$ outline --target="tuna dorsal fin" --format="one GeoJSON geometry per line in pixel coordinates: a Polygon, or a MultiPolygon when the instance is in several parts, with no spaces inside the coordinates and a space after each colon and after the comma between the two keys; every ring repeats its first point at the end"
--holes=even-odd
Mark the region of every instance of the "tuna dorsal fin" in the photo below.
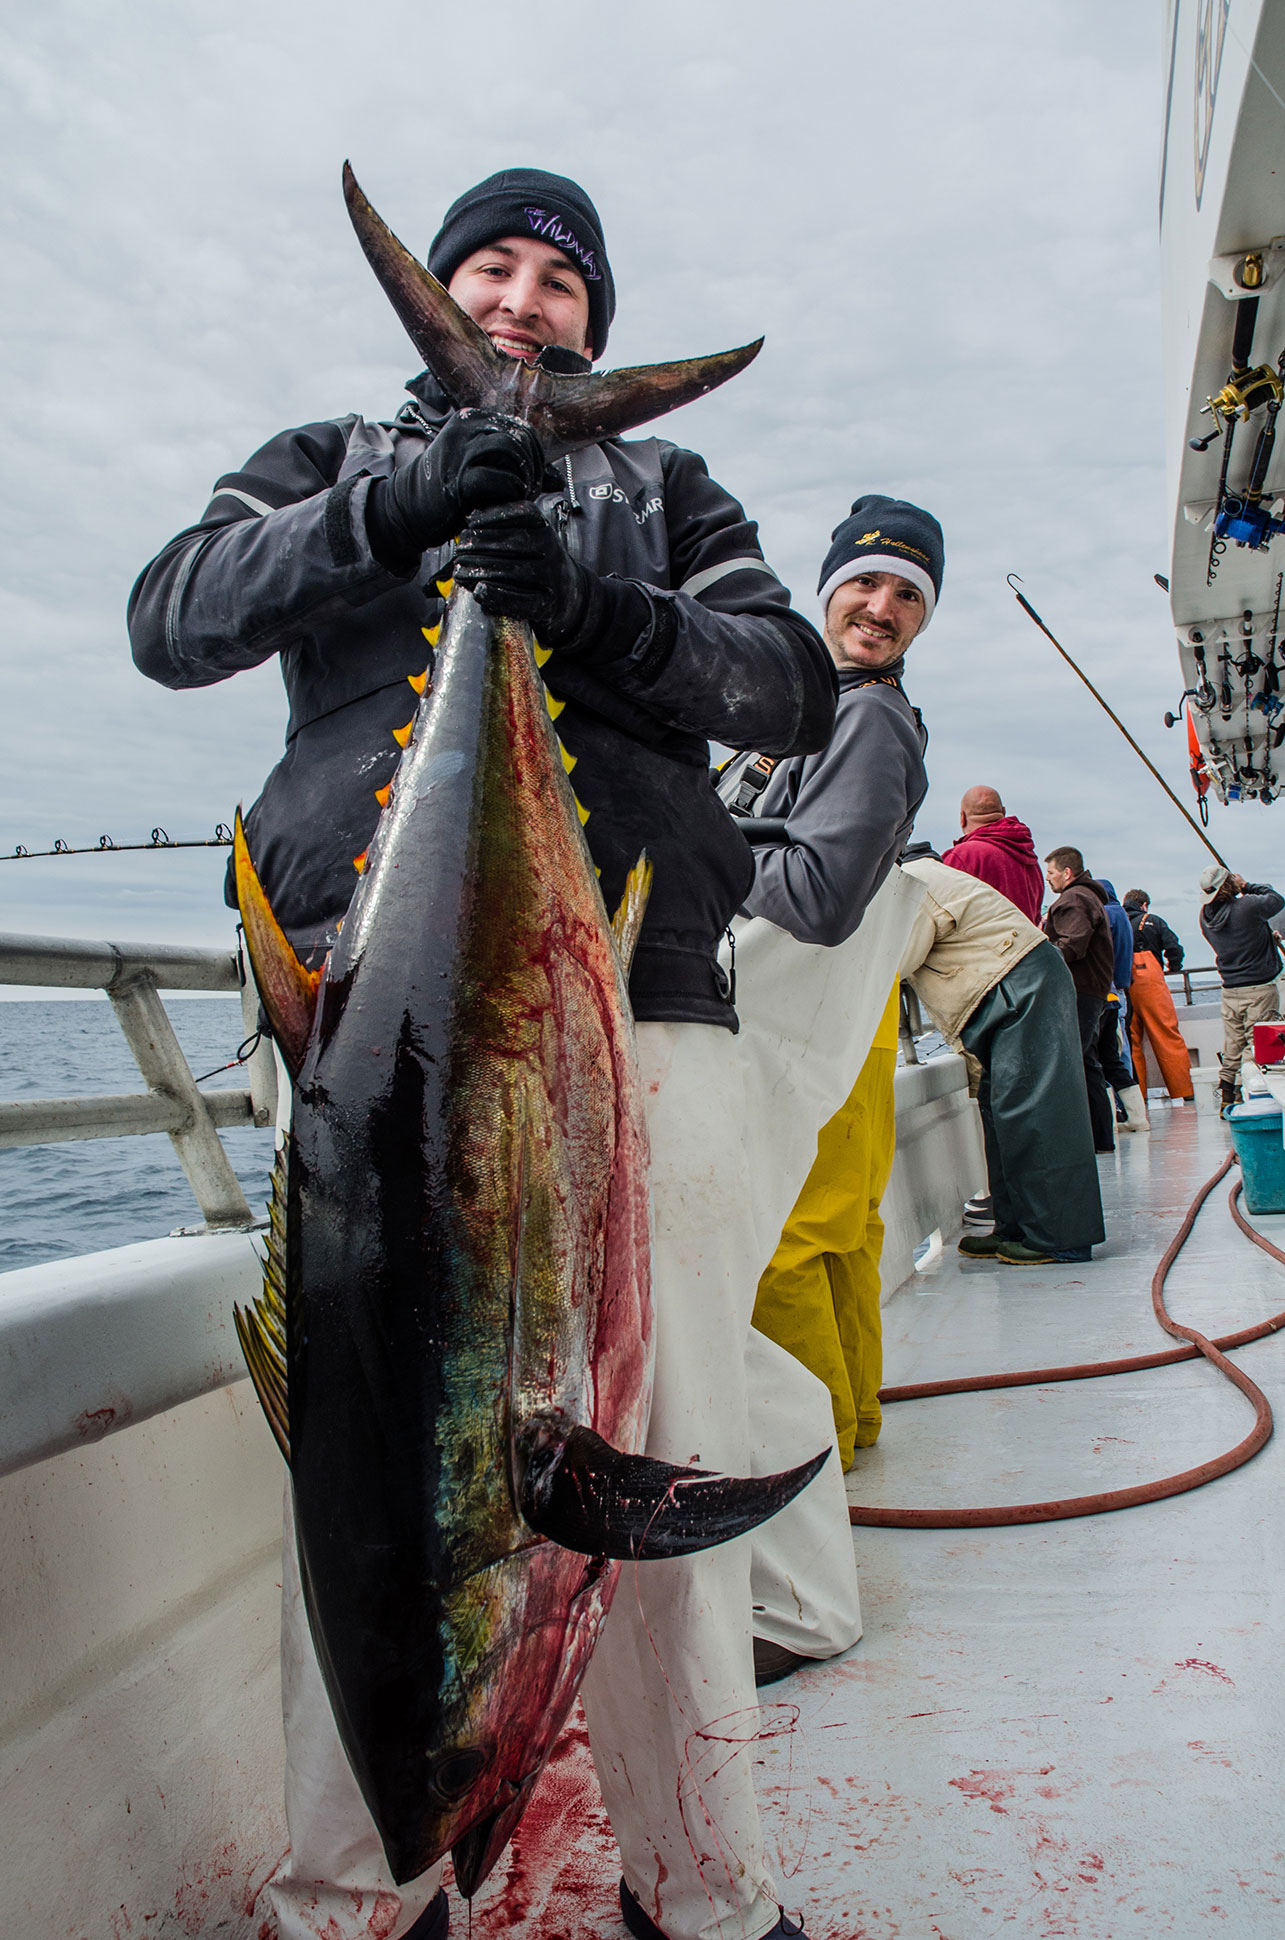
{"type": "Polygon", "coordinates": [[[784,1508],[816,1475],[828,1457],[828,1449],[795,1469],[764,1477],[731,1477],[623,1453],[585,1426],[569,1426],[548,1415],[526,1423],[517,1441],[520,1461],[519,1509],[530,1528],[573,1552],[622,1560],[647,1560],[692,1554],[743,1535],[784,1508]]]}
{"type": "Polygon", "coordinates": [[[286,1340],[287,1318],[285,1263],[286,1209],[288,1190],[288,1160],[284,1146],[277,1154],[272,1173],[268,1231],[264,1262],[264,1291],[248,1311],[234,1305],[234,1322],[250,1375],[269,1426],[286,1461],[290,1460],[286,1340]]]}
{"type": "Polygon", "coordinates": [[[345,161],[342,182],[350,217],[365,255],[420,355],[456,408],[485,407],[501,410],[532,425],[551,461],[572,450],[616,436],[702,396],[742,370],[757,354],[763,340],[704,357],[602,373],[554,373],[498,353],[482,330],[451,297],[448,291],[402,244],[374,210],[345,161]]]}
{"type": "Polygon", "coordinates": [[[609,924],[626,977],[630,969],[653,883],[654,867],[645,850],[628,874],[620,903],[609,924]]]}
{"type": "Polygon", "coordinates": [[[299,960],[274,915],[251,858],[239,807],[234,824],[234,869],[238,903],[257,987],[278,1045],[292,1076],[300,1069],[310,1036],[322,970],[308,970],[299,960]]]}

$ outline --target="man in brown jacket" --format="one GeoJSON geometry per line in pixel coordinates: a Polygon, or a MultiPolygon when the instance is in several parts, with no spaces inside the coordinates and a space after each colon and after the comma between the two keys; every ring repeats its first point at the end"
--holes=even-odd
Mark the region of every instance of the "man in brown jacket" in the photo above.
{"type": "Polygon", "coordinates": [[[1095,1151],[1106,1154],[1114,1150],[1114,1113],[1096,1048],[1103,1007],[1111,989],[1114,969],[1114,953],[1109,923],[1105,913],[1106,892],[1087,872],[1079,849],[1065,845],[1045,856],[1045,876],[1056,897],[1045,915],[1044,931],[1066,961],[1074,982],[1085,1077],[1095,1151]]]}
{"type": "Polygon", "coordinates": [[[944,1036],[975,1059],[982,1070],[976,1097],[982,1120],[995,1224],[993,1234],[964,1233],[958,1251],[968,1258],[1018,1265],[1087,1260],[1104,1235],[1100,1192],[1083,1081],[1073,984],[1056,950],[1007,898],[988,884],[921,853],[901,866],[927,890],[901,961],[901,971],[944,1036]]]}

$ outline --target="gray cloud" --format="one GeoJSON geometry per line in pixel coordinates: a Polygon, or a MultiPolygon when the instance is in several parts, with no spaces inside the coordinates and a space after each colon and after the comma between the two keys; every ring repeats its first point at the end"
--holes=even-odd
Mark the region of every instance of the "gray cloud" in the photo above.
{"type": "MultiPolygon", "coordinates": [[[[908,680],[930,723],[932,788],[920,832],[946,840],[963,786],[991,780],[1045,848],[1072,839],[1120,886],[1139,878],[1194,942],[1193,887],[1203,853],[1135,759],[1015,605],[1003,576],[1014,568],[1047,620],[1101,683],[1181,792],[1186,755],[1159,720],[1180,689],[1166,602],[1151,581],[1168,557],[1162,454],[1156,195],[1162,50],[1159,11],[1085,0],[1074,8],[905,0],[897,7],[715,0],[584,11],[571,29],[507,0],[468,12],[431,3],[221,5],[218,17],[149,0],[127,8],[53,0],[3,43],[6,265],[0,337],[9,403],[0,467],[4,544],[0,649],[0,846],[206,833],[252,795],[279,751],[285,709],[272,667],[199,693],[172,695],[140,679],[128,659],[123,617],[130,582],[152,552],[200,512],[213,480],[283,425],[355,410],[389,416],[414,360],[348,229],[337,182],[344,155],[403,240],[422,251],[447,200],[508,161],[534,162],[581,178],[601,207],[621,297],[611,356],[621,364],[711,349],[766,331],[765,352],[745,377],[672,422],[760,521],[767,550],[807,609],[829,531],[858,492],[877,488],[915,497],[940,513],[949,542],[945,595],[908,680]]],[[[216,855],[0,864],[5,928],[218,939],[227,934],[216,855]]],[[[1276,844],[1257,805],[1214,813],[1214,832],[1247,875],[1271,875],[1276,844]]]]}

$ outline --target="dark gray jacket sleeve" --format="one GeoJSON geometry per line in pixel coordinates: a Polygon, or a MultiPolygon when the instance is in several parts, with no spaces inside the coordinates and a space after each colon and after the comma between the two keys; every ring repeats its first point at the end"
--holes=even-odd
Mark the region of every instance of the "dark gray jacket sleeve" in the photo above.
{"type": "Polygon", "coordinates": [[[1240,900],[1245,908],[1265,921],[1269,921],[1285,907],[1285,898],[1270,885],[1247,883],[1240,900]]]}
{"type": "Polygon", "coordinates": [[[851,936],[899,854],[926,786],[920,733],[902,698],[884,686],[859,688],[846,703],[841,700],[833,738],[822,753],[803,761],[794,804],[786,818],[787,846],[754,849],[755,879],[745,905],[750,914],[765,917],[801,941],[833,947],[851,936]]]}
{"type": "Polygon", "coordinates": [[[664,446],[665,511],[669,540],[672,591],[631,582],[650,603],[650,623],[637,630],[631,608],[617,634],[607,630],[576,652],[580,666],[666,727],[741,748],[776,754],[803,754],[824,748],[833,727],[838,681],[829,655],[814,628],[790,606],[790,593],[763,559],[755,524],[694,453],[664,446]]]}
{"type": "Polygon", "coordinates": [[[352,418],[286,431],[256,452],[241,470],[221,478],[200,522],[177,536],[143,571],[130,596],[128,622],[134,660],[143,673],[171,688],[201,687],[263,662],[332,610],[360,605],[401,582],[375,561],[365,533],[364,504],[370,478],[358,474],[336,483],[347,454],[352,418]]]}

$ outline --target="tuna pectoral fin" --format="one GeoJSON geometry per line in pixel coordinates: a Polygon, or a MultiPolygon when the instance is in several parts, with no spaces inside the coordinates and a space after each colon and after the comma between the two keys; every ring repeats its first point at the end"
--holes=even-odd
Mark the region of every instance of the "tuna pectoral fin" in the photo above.
{"type": "Polygon", "coordinates": [[[797,1468],[763,1478],[731,1477],[620,1452],[587,1427],[563,1425],[548,1419],[528,1424],[518,1441],[522,1463],[519,1508],[530,1528],[573,1552],[624,1560],[656,1559],[690,1554],[742,1536],[784,1508],[817,1474],[827,1458],[828,1449],[797,1468]]]}
{"type": "Polygon", "coordinates": [[[621,900],[610,925],[623,968],[627,976],[632,961],[652,887],[654,868],[645,850],[627,876],[621,900]]]}
{"type": "Polygon", "coordinates": [[[311,1031],[322,971],[309,971],[298,958],[275,917],[253,864],[238,808],[234,830],[234,863],[237,898],[255,979],[274,1036],[293,1077],[302,1064],[311,1031]]]}
{"type": "Polygon", "coordinates": [[[285,1147],[277,1155],[272,1174],[269,1226],[264,1264],[264,1291],[248,1311],[234,1305],[234,1324],[254,1386],[270,1428],[287,1462],[290,1458],[287,1384],[285,1242],[288,1165],[285,1147]]]}

